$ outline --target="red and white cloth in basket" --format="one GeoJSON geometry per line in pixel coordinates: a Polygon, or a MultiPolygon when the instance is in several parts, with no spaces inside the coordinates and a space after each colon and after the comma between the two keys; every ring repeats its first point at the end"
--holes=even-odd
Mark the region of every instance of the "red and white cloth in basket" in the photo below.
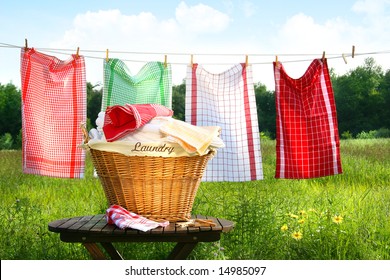
{"type": "Polygon", "coordinates": [[[74,55],[65,61],[38,52],[33,49],[26,49],[22,48],[21,53],[22,114],[23,162],[23,169],[24,173],[67,178],[80,178],[84,176],[85,160],[85,150],[78,147],[83,141],[83,136],[79,125],[86,122],[86,88],[85,65],[83,56],[74,55]]]}
{"type": "Polygon", "coordinates": [[[118,205],[113,205],[106,210],[106,219],[108,224],[114,224],[118,227],[122,229],[127,228],[131,228],[143,231],[145,232],[152,229],[156,228],[160,226],[165,227],[169,225],[169,221],[160,222],[156,222],[131,212],[122,207],[118,205]]]}
{"type": "Polygon", "coordinates": [[[166,116],[168,117],[173,115],[173,111],[165,106],[157,104],[126,104],[124,105],[116,105],[108,107],[105,113],[104,124],[103,129],[105,137],[108,142],[112,142],[141,127],[150,121],[155,117],[160,116],[166,116]]]}
{"type": "Polygon", "coordinates": [[[277,123],[277,141],[276,146],[277,156],[276,171],[275,178],[281,178],[298,179],[319,177],[338,174],[342,173],[339,146],[339,139],[335,101],[326,59],[315,59],[310,65],[302,77],[298,79],[294,79],[288,76],[281,62],[274,65],[277,123]]]}

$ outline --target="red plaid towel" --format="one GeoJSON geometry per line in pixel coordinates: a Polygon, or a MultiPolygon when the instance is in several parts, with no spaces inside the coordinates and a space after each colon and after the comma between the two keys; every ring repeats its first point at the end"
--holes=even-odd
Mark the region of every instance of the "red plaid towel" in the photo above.
{"type": "Polygon", "coordinates": [[[332,175],[342,173],[339,148],[339,140],[336,110],[333,91],[326,60],[317,59],[312,62],[303,76],[298,79],[293,79],[287,75],[283,67],[282,63],[274,64],[274,69],[276,88],[277,136],[277,155],[276,178],[311,178],[332,175]]]}
{"type": "Polygon", "coordinates": [[[238,64],[223,73],[217,74],[213,74],[207,71],[201,66],[197,64],[187,67],[186,94],[186,104],[185,117],[187,122],[197,126],[216,126],[221,127],[221,134],[220,136],[225,144],[225,148],[218,151],[215,157],[208,164],[203,177],[203,181],[247,181],[263,179],[261,151],[260,150],[260,140],[255,97],[251,66],[244,64],[238,64]]]}
{"type": "Polygon", "coordinates": [[[80,124],[86,122],[86,86],[84,57],[73,55],[69,60],[65,61],[38,52],[33,49],[26,49],[22,48],[21,55],[22,114],[23,160],[23,169],[25,173],[68,178],[82,178],[84,173],[84,167],[85,151],[77,146],[83,142],[83,135],[80,129],[80,124]]]}
{"type": "Polygon", "coordinates": [[[169,221],[161,222],[157,222],[150,220],[146,218],[130,212],[122,207],[118,205],[113,205],[106,210],[106,219],[108,224],[114,224],[118,227],[122,229],[127,228],[131,228],[143,231],[147,231],[156,228],[160,226],[165,227],[169,225],[169,221]]]}
{"type": "Polygon", "coordinates": [[[119,105],[115,105],[107,108],[105,115],[103,130],[107,141],[112,142],[141,127],[151,120],[157,116],[173,116],[173,111],[161,105],[155,104],[127,104],[123,106],[119,105]]]}

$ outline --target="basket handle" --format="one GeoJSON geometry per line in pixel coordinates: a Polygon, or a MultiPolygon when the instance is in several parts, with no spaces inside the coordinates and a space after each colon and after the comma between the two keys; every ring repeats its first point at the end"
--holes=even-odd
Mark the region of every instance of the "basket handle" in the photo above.
{"type": "Polygon", "coordinates": [[[86,123],[84,122],[83,121],[80,125],[80,127],[83,133],[84,143],[85,144],[87,144],[88,143],[90,139],[89,134],[86,127],[86,123]]]}

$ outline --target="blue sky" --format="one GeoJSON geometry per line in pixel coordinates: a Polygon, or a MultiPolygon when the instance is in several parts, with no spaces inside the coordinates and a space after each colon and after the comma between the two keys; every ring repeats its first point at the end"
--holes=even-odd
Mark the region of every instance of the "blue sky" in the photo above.
{"type": "Polygon", "coordinates": [[[190,54],[194,55],[194,62],[203,63],[212,72],[218,73],[227,69],[233,64],[243,62],[247,53],[249,62],[253,65],[254,82],[260,82],[266,85],[268,89],[274,90],[272,66],[276,54],[291,76],[297,78],[303,74],[312,59],[321,57],[323,50],[327,54],[329,67],[334,68],[337,74],[342,74],[362,64],[366,56],[372,56],[385,70],[390,69],[390,53],[386,53],[390,48],[390,0],[342,0],[314,1],[304,0],[288,1],[276,0],[270,1],[256,0],[223,0],[203,1],[193,0],[163,1],[88,0],[78,1],[4,1],[0,13],[0,23],[3,28],[0,36],[0,83],[4,84],[10,82],[20,86],[20,48],[1,47],[5,44],[23,46],[27,37],[29,46],[65,60],[72,51],[62,51],[55,53],[45,49],[69,49],[75,51],[79,46],[81,55],[86,55],[87,81],[97,83],[102,81],[102,60],[105,56],[105,50],[110,49],[110,57],[116,57],[125,60],[132,73],[136,74],[143,64],[151,60],[163,60],[166,52],[172,65],[173,82],[178,85],[185,77],[186,66],[190,61],[190,54]],[[356,46],[356,57],[351,59],[352,44],[356,46]],[[377,51],[384,54],[361,55],[377,51]],[[341,57],[342,53],[346,55],[347,65],[341,57]],[[115,53],[115,51],[131,52],[133,53],[115,53]],[[306,54],[302,56],[292,56],[298,54],[306,54]],[[291,61],[304,60],[300,62],[291,61]]]}

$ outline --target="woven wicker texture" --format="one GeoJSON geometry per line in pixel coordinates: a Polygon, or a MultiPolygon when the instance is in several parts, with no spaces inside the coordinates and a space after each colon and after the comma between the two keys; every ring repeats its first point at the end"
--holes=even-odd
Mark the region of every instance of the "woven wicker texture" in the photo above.
{"type": "Polygon", "coordinates": [[[151,219],[156,220],[180,221],[190,219],[193,203],[202,177],[208,161],[213,157],[214,151],[202,156],[182,157],[155,157],[127,156],[123,154],[90,149],[93,162],[103,187],[106,196],[110,205],[118,204],[130,211],[151,219]]]}

